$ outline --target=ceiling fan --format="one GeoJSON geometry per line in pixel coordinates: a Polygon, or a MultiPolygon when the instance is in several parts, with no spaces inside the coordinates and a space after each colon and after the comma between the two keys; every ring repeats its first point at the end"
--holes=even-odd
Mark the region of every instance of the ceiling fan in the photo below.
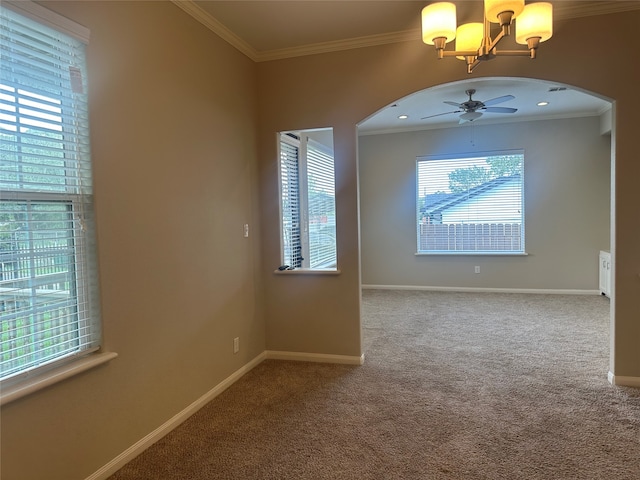
{"type": "Polygon", "coordinates": [[[483,102],[472,99],[472,95],[476,93],[476,89],[469,89],[464,92],[469,96],[469,100],[462,103],[458,103],[449,101],[445,101],[446,104],[456,107],[458,110],[422,117],[423,120],[429,118],[456,113],[463,113],[459,116],[460,120],[459,123],[463,123],[472,121],[482,116],[483,112],[504,113],[514,113],[518,110],[516,108],[502,107],[497,107],[491,106],[514,99],[514,95],[506,95],[494,98],[483,102]]]}

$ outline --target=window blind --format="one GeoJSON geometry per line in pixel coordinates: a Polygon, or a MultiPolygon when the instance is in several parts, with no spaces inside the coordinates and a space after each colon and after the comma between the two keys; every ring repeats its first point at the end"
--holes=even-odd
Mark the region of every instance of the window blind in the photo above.
{"type": "Polygon", "coordinates": [[[323,146],[310,139],[307,144],[308,206],[310,268],[322,268],[335,267],[337,263],[336,254],[335,194],[334,161],[332,153],[327,151],[323,146]]]}
{"type": "Polygon", "coordinates": [[[470,158],[453,158],[437,159],[421,157],[417,160],[418,253],[524,253],[523,152],[510,152],[505,154],[495,154],[470,158]]]}
{"type": "MultiPolygon", "coordinates": [[[[0,355],[0,378],[6,380],[24,375],[97,349],[101,343],[93,211],[91,170],[84,44],[76,38],[0,6],[0,355]]],[[[69,26],[70,20],[61,21],[36,4],[30,11],[69,26]]]]}
{"type": "Polygon", "coordinates": [[[302,265],[301,210],[299,179],[299,147],[283,139],[280,143],[280,175],[281,193],[282,243],[283,261],[285,265],[299,269],[302,265]]]}

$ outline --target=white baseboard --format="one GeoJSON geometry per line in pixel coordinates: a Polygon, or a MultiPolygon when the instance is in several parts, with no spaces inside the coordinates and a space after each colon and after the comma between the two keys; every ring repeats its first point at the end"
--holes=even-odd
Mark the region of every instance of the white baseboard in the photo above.
{"type": "Polygon", "coordinates": [[[198,399],[153,431],[134,444],[91,475],[85,480],[104,480],[121,468],[127,463],[139,455],[145,450],[165,436],[229,387],[266,358],[266,353],[264,352],[236,371],[198,399]]]}
{"type": "Polygon", "coordinates": [[[153,431],[134,444],[91,475],[85,480],[105,480],[114,473],[173,430],[237,381],[244,375],[266,359],[291,360],[314,362],[362,365],[364,361],[364,354],[360,356],[354,356],[275,351],[264,351],[184,409],[153,431]]]}
{"type": "Polygon", "coordinates": [[[395,285],[394,285],[362,285],[362,290],[408,290],[456,292],[467,292],[474,293],[478,292],[501,293],[547,294],[574,295],[600,295],[599,290],[563,289],[534,289],[512,288],[496,288],[474,287],[454,287],[432,286],[395,285]]]}
{"type": "Polygon", "coordinates": [[[364,354],[357,356],[310,353],[280,351],[266,351],[266,359],[301,361],[327,363],[333,363],[355,365],[362,365],[364,362],[364,354]]]}
{"type": "Polygon", "coordinates": [[[608,378],[609,382],[613,385],[620,386],[626,386],[631,387],[640,388],[640,377],[620,376],[615,375],[611,372],[608,372],[608,378]]]}

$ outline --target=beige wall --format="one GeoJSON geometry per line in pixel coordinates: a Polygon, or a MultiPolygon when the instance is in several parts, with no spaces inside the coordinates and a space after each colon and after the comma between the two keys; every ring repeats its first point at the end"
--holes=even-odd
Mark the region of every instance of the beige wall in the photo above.
{"type": "MultiPolygon", "coordinates": [[[[299,351],[336,353],[350,355],[359,354],[360,341],[358,292],[359,286],[358,166],[356,124],[381,108],[409,94],[432,86],[468,78],[460,62],[451,59],[437,60],[432,49],[417,41],[262,63],[258,64],[259,94],[259,151],[263,232],[263,271],[268,348],[299,351]],[[343,274],[338,277],[276,276],[272,272],[279,259],[277,188],[276,130],[333,126],[336,139],[338,265],[343,274]]],[[[611,302],[613,318],[611,371],[618,376],[640,377],[640,328],[638,299],[640,295],[640,218],[637,214],[640,192],[636,185],[640,174],[636,142],[637,111],[640,101],[636,93],[637,78],[625,34],[637,28],[640,12],[606,16],[606,21],[591,17],[556,23],[554,38],[542,47],[538,60],[500,59],[479,66],[473,76],[478,77],[506,76],[538,79],[564,83],[616,100],[614,121],[616,129],[612,157],[615,168],[612,206],[618,204],[611,221],[616,233],[611,242],[614,264],[615,299],[611,302]],[[608,42],[592,42],[585,48],[584,40],[595,31],[608,42]]]]}
{"type": "Polygon", "coordinates": [[[359,170],[361,206],[362,282],[367,285],[587,290],[598,290],[598,250],[608,250],[610,243],[610,180],[611,160],[610,135],[600,135],[600,117],[484,125],[480,123],[454,128],[390,134],[361,136],[359,143],[359,170]],[[524,149],[526,256],[416,256],[416,157],[427,155],[462,154],[524,149]],[[474,265],[481,266],[481,274],[474,274],[474,265]]]}
{"type": "MultiPolygon", "coordinates": [[[[48,7],[92,29],[89,50],[90,100],[106,350],[118,352],[117,360],[7,405],[2,410],[2,478],[8,480],[83,480],[209,390],[265,349],[360,355],[360,276],[358,206],[357,123],[383,106],[414,91],[467,77],[458,61],[436,61],[432,51],[418,41],[264,63],[255,65],[175,6],[166,2],[46,2],[48,7]],[[274,276],[279,259],[276,131],[334,126],[339,276],[274,276]],[[232,355],[232,337],[241,337],[241,353],[232,355]],[[251,223],[251,238],[242,239],[242,223],[251,223]]],[[[610,16],[604,24],[591,17],[557,25],[557,33],[535,62],[521,59],[502,59],[478,68],[477,76],[511,76],[547,79],[573,85],[619,100],[614,121],[616,236],[611,246],[615,263],[614,342],[613,373],[640,377],[638,302],[640,295],[640,219],[638,215],[640,166],[636,149],[638,98],[632,51],[613,54],[610,45],[629,46],[626,36],[638,26],[638,12],[610,16]],[[593,30],[608,41],[584,47],[593,30]]]]}
{"type": "Polygon", "coordinates": [[[259,242],[255,132],[256,99],[255,64],[169,2],[97,2],[57,3],[47,1],[45,5],[92,30],[88,52],[92,153],[94,166],[105,346],[120,355],[110,363],[2,407],[2,478],[6,480],[83,480],[265,350],[265,330],[255,277],[259,242]],[[232,347],[233,337],[240,337],[241,351],[234,356],[232,347]],[[243,223],[251,224],[251,238],[243,239],[243,223]]]}

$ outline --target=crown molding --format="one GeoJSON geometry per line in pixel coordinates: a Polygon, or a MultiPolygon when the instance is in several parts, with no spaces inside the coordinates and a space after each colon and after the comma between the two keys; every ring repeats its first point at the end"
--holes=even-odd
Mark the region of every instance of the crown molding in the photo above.
{"type": "Polygon", "coordinates": [[[258,61],[258,51],[204,10],[191,0],[169,0],[173,3],[224,40],[255,62],[258,61]]]}
{"type": "Polygon", "coordinates": [[[338,40],[287,48],[264,51],[258,51],[199,6],[192,0],[169,0],[255,62],[261,62],[331,52],[415,40],[421,38],[419,29],[338,40]]]}
{"type": "Polygon", "coordinates": [[[261,62],[310,55],[353,49],[409,41],[415,41],[421,38],[420,30],[410,30],[345,39],[305,45],[297,47],[287,48],[258,52],[256,61],[261,62]]]}
{"type": "Polygon", "coordinates": [[[553,7],[554,13],[554,17],[558,19],[567,19],[616,13],[636,10],[640,10],[640,2],[636,1],[592,1],[588,2],[554,2],[553,7]]]}
{"type": "MultiPolygon", "coordinates": [[[[408,30],[325,42],[280,49],[261,51],[257,50],[200,7],[192,0],[169,0],[173,3],[255,62],[263,62],[317,54],[417,40],[421,38],[420,29],[408,30]]],[[[554,4],[554,17],[561,20],[565,19],[610,14],[640,9],[640,1],[600,1],[578,2],[556,2],[554,4]]]]}

